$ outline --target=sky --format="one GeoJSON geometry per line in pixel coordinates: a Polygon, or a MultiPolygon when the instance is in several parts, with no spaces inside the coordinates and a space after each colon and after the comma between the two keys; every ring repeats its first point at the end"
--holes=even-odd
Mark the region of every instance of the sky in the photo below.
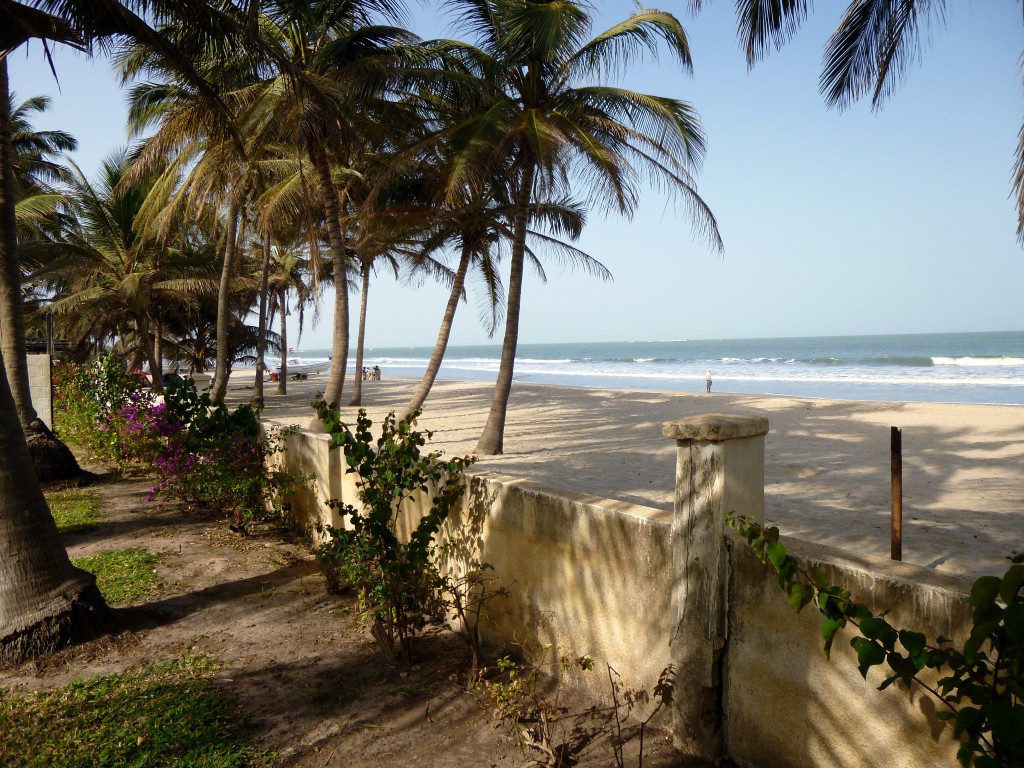
{"type": "MultiPolygon", "coordinates": [[[[736,40],[733,2],[717,0],[693,16],[684,0],[663,0],[657,7],[677,14],[687,29],[694,61],[694,75],[683,74],[668,56],[635,67],[615,82],[637,90],[687,100],[700,114],[709,147],[696,187],[716,217],[726,247],[719,255],[695,234],[684,213],[653,190],[646,190],[632,219],[594,209],[578,246],[613,272],[612,283],[549,262],[546,283],[530,272],[524,285],[520,343],[737,338],[1024,330],[1024,252],[1016,238],[1016,207],[1010,192],[1014,153],[1024,111],[1020,62],[1024,26],[1020,4],[988,0],[949,4],[944,22],[925,31],[920,59],[879,111],[865,101],[843,112],[827,108],[817,89],[822,50],[841,16],[842,3],[820,2],[793,41],[749,70],[736,40]]],[[[58,51],[59,91],[37,45],[13,53],[10,62],[11,88],[22,98],[43,93],[53,96],[53,107],[35,126],[69,130],[81,143],[73,158],[89,175],[112,149],[124,143],[125,98],[107,64],[69,51],[58,51]]],[[[434,342],[448,292],[438,284],[405,285],[381,271],[370,290],[366,342],[368,347],[427,346],[434,342]]],[[[451,344],[500,343],[500,332],[490,341],[481,323],[475,295],[457,313],[451,344]]],[[[424,37],[457,36],[435,2],[411,9],[410,28],[424,37]]],[[[308,314],[298,349],[329,348],[332,299],[327,295],[316,325],[308,314]]],[[[634,4],[620,0],[600,1],[595,33],[630,14],[634,4]]]]}

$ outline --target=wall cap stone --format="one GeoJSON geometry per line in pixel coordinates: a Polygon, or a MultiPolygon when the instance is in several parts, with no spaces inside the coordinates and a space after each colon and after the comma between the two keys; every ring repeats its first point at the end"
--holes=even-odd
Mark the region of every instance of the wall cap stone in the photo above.
{"type": "Polygon", "coordinates": [[[767,417],[743,416],[724,414],[703,414],[682,419],[663,422],[663,433],[665,437],[679,441],[693,441],[702,440],[717,442],[766,435],[770,429],[767,417]]]}

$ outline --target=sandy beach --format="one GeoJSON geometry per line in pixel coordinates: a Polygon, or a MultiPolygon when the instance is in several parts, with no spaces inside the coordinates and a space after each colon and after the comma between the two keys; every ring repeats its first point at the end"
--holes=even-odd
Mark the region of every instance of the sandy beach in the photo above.
{"type": "MultiPolygon", "coordinates": [[[[786,534],[861,554],[889,558],[890,426],[902,428],[904,472],[904,561],[967,577],[1005,572],[1007,555],[1024,547],[1024,406],[858,402],[767,396],[580,389],[516,383],[513,388],[505,438],[505,455],[480,459],[476,467],[569,490],[666,510],[672,509],[675,445],[661,435],[663,421],[709,412],[762,415],[769,419],[770,431],[766,439],[766,517],[786,534]]],[[[438,381],[428,401],[419,425],[434,432],[434,445],[451,454],[471,453],[485,421],[493,386],[483,382],[438,381]]],[[[306,426],[313,414],[308,402],[326,386],[326,375],[289,383],[287,396],[276,395],[276,383],[266,382],[266,421],[306,426]]],[[[405,405],[416,383],[409,378],[363,383],[363,403],[374,421],[405,405]]],[[[235,371],[230,381],[229,400],[247,401],[252,385],[252,371],[235,371]]]]}

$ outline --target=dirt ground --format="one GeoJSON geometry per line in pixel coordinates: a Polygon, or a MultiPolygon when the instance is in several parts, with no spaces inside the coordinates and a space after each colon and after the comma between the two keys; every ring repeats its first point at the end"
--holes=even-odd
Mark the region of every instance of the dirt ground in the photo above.
{"type": "MultiPolygon", "coordinates": [[[[213,680],[232,694],[249,717],[253,741],[278,756],[275,766],[500,766],[534,765],[539,752],[521,750],[511,728],[495,719],[478,694],[465,692],[468,651],[460,636],[439,626],[429,629],[419,641],[419,658],[413,667],[390,665],[360,622],[353,597],[328,594],[310,551],[283,530],[266,527],[245,538],[228,531],[227,520],[145,500],[151,484],[146,478],[92,485],[103,499],[106,517],[95,531],[66,537],[69,553],[73,559],[104,550],[140,547],[160,555],[156,571],[167,586],[157,597],[119,611],[128,630],[44,660],[0,672],[0,686],[30,690],[60,687],[75,679],[122,671],[138,663],[203,653],[220,662],[213,680]]],[[[577,764],[587,766],[616,765],[607,732],[600,731],[600,717],[580,721],[585,746],[577,764]]],[[[683,765],[663,733],[647,733],[642,765],[652,768],[683,765]]],[[[639,765],[635,741],[627,747],[626,765],[639,765]]]]}

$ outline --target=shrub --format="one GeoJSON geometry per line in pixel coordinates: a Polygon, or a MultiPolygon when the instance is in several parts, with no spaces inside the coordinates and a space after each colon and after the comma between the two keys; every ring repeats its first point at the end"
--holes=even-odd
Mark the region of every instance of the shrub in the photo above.
{"type": "Polygon", "coordinates": [[[420,452],[432,433],[414,430],[417,413],[399,421],[392,412],[384,420],[378,440],[371,435],[372,423],[362,408],[358,414],[354,434],[340,419],[340,414],[319,398],[313,405],[332,440],[331,449],[344,448],[348,472],[358,474],[357,493],[362,508],[334,500],[329,503],[350,519],[351,529],[328,528],[330,540],[317,550],[318,558],[334,586],[349,585],[357,591],[365,618],[371,622],[373,635],[387,655],[411,659],[415,634],[424,627],[427,615],[441,612],[440,589],[443,585],[432,559],[435,535],[463,493],[462,472],[476,460],[470,456],[443,461],[439,450],[425,455],[420,452]],[[396,532],[396,518],[404,503],[418,493],[431,493],[431,505],[406,542],[400,540],[396,532]]]}
{"type": "Polygon", "coordinates": [[[272,429],[264,433],[260,426],[259,411],[245,404],[233,410],[222,404],[213,407],[208,393],[199,394],[192,378],[170,384],[165,393],[165,407],[151,420],[152,428],[164,439],[152,463],[160,479],[150,494],[150,499],[160,496],[227,512],[233,519],[232,528],[244,532],[249,521],[265,518],[268,508],[279,508],[282,495],[303,479],[299,474],[269,469],[267,458],[281,451],[288,430],[272,429]]]}

